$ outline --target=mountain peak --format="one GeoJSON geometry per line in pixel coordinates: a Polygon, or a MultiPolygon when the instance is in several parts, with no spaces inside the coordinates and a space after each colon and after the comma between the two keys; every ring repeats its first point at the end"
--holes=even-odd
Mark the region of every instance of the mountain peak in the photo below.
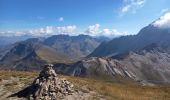
{"type": "Polygon", "coordinates": [[[126,36],[117,38],[115,38],[109,42],[104,45],[99,45],[90,55],[90,57],[94,57],[93,56],[97,57],[110,56],[114,56],[126,53],[130,51],[134,51],[142,49],[146,46],[151,44],[155,43],[161,46],[168,47],[169,47],[170,39],[170,13],[167,13],[158,20],[141,29],[137,35],[130,36],[126,36]]]}

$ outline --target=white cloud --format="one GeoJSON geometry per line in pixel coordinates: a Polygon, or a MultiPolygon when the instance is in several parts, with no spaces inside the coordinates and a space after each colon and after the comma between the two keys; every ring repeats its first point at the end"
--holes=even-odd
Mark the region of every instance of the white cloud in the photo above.
{"type": "Polygon", "coordinates": [[[74,25],[65,26],[57,27],[51,26],[47,26],[43,28],[34,29],[30,30],[20,31],[14,31],[0,32],[0,36],[21,36],[26,35],[35,36],[39,37],[39,36],[43,37],[44,36],[48,36],[62,34],[75,36],[76,35],[83,34],[93,36],[99,36],[114,37],[125,35],[130,35],[126,32],[119,32],[118,30],[114,29],[107,29],[109,28],[100,29],[100,25],[98,24],[94,24],[96,25],[91,25],[88,27],[86,28],[88,29],[84,31],[86,32],[76,32],[77,27],[74,25]]]}
{"type": "Polygon", "coordinates": [[[0,36],[5,36],[9,37],[14,36],[25,36],[23,35],[30,36],[44,36],[48,34],[45,32],[45,28],[41,28],[39,29],[30,30],[22,31],[8,31],[0,32],[0,36]]]}
{"type": "Polygon", "coordinates": [[[70,34],[70,35],[74,33],[77,27],[74,25],[69,26],[57,27],[57,32],[61,34],[70,34]]]}
{"type": "Polygon", "coordinates": [[[26,35],[26,33],[24,32],[17,31],[15,32],[11,31],[7,31],[5,32],[0,32],[0,36],[10,36],[8,37],[13,36],[19,36],[26,35]]]}
{"type": "Polygon", "coordinates": [[[47,36],[51,35],[64,34],[72,35],[76,34],[74,33],[76,29],[76,26],[74,25],[70,26],[72,25],[68,26],[57,27],[51,26],[47,26],[44,28],[43,28],[32,30],[31,30],[27,33],[30,34],[34,36],[47,36]]]}
{"type": "Polygon", "coordinates": [[[100,24],[96,24],[94,25],[90,25],[85,32],[85,33],[89,35],[96,36],[99,32],[100,24]]]}
{"type": "Polygon", "coordinates": [[[30,30],[27,32],[26,32],[28,35],[39,36],[54,35],[53,34],[55,30],[56,29],[52,26],[47,26],[44,28],[42,28],[30,30]]]}
{"type": "Polygon", "coordinates": [[[140,7],[144,7],[143,6],[146,1],[147,0],[124,0],[124,5],[121,9],[121,14],[124,14],[128,12],[132,12],[135,13],[137,9],[142,8],[140,7]]]}
{"type": "Polygon", "coordinates": [[[163,28],[170,28],[170,12],[167,13],[161,17],[159,18],[161,19],[159,19],[152,24],[156,27],[163,28]]]}
{"type": "Polygon", "coordinates": [[[126,35],[130,35],[126,32],[119,32],[118,30],[114,29],[103,29],[102,33],[101,31],[99,35],[104,36],[110,37],[114,37],[126,35]]]}
{"type": "Polygon", "coordinates": [[[98,24],[94,24],[96,25],[90,25],[87,29],[84,34],[92,36],[100,36],[113,37],[125,35],[130,35],[126,32],[120,32],[115,29],[111,29],[105,28],[102,30],[100,30],[100,25],[98,24]]]}
{"type": "Polygon", "coordinates": [[[36,36],[43,36],[54,35],[55,29],[55,28],[51,26],[47,26],[44,28],[34,29],[30,30],[20,31],[12,31],[0,32],[0,36],[21,36],[25,35],[36,36]]]}
{"type": "Polygon", "coordinates": [[[54,32],[54,28],[51,26],[47,26],[46,29],[46,33],[49,34],[50,34],[54,32]]]}
{"type": "Polygon", "coordinates": [[[125,13],[128,12],[131,7],[130,5],[126,5],[128,6],[124,6],[121,11],[123,12],[121,13],[125,13]]]}
{"type": "Polygon", "coordinates": [[[69,26],[56,27],[52,26],[47,26],[43,28],[31,29],[32,30],[18,31],[10,31],[0,32],[0,36],[21,36],[25,35],[36,36],[47,36],[61,34],[73,35],[77,35],[78,33],[75,32],[75,31],[77,27],[75,25],[71,25],[69,26]]]}
{"type": "Polygon", "coordinates": [[[61,16],[58,20],[59,22],[63,22],[64,20],[63,16],[62,18],[61,16]]]}

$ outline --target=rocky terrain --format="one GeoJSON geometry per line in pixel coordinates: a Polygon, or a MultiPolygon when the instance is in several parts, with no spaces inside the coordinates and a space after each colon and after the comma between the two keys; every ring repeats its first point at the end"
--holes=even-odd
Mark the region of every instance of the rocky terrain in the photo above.
{"type": "MultiPolygon", "coordinates": [[[[59,99],[64,100],[93,100],[93,98],[99,99],[102,100],[106,100],[100,95],[93,91],[90,91],[86,89],[86,92],[84,92],[85,90],[78,88],[64,78],[62,78],[58,75],[56,73],[53,69],[51,64],[47,65],[46,65],[37,78],[31,83],[30,82],[29,78],[27,76],[23,76],[18,79],[17,76],[11,76],[10,80],[8,79],[3,79],[4,76],[2,74],[1,79],[1,85],[0,83],[1,91],[1,95],[0,99],[7,100],[28,100],[55,100],[59,99]],[[28,82],[31,84],[26,87],[25,86],[24,84],[29,84],[26,82],[28,82]],[[21,89],[21,86],[23,89],[19,91],[16,90],[21,89]],[[11,91],[15,91],[17,93],[15,93],[11,91]],[[22,81],[25,80],[24,82],[22,81]],[[26,78],[23,78],[24,77],[26,78]]],[[[24,73],[25,72],[18,74],[19,75],[24,73]]],[[[29,75],[32,73],[26,73],[29,75]]]]}
{"type": "Polygon", "coordinates": [[[169,53],[169,48],[165,49],[159,48],[161,47],[155,44],[153,44],[146,47],[141,50],[134,52],[130,52],[125,54],[109,57],[105,57],[101,58],[95,57],[88,58],[72,64],[57,64],[55,65],[55,69],[61,73],[67,74],[68,75],[85,77],[92,78],[101,78],[105,79],[106,78],[110,79],[115,77],[120,76],[124,78],[131,79],[140,83],[144,85],[163,84],[169,84],[170,82],[170,65],[169,60],[170,62],[169,53]]]}
{"type": "MultiPolygon", "coordinates": [[[[68,99],[66,100],[169,100],[170,98],[169,94],[170,92],[170,87],[168,86],[142,86],[138,85],[135,83],[130,81],[124,80],[121,81],[120,78],[114,78],[117,80],[112,80],[110,79],[106,81],[107,80],[100,80],[98,79],[96,80],[85,78],[76,77],[64,76],[58,74],[57,78],[58,77],[61,79],[65,79],[75,86],[72,88],[76,91],[80,90],[79,91],[79,92],[72,93],[72,95],[67,95],[68,99]],[[75,95],[78,94],[80,95],[75,95]]],[[[34,80],[38,79],[39,75],[37,74],[40,72],[34,72],[14,71],[0,71],[0,100],[24,100],[28,99],[26,98],[11,97],[11,95],[23,90],[27,87],[31,86],[33,84],[34,80]]]]}

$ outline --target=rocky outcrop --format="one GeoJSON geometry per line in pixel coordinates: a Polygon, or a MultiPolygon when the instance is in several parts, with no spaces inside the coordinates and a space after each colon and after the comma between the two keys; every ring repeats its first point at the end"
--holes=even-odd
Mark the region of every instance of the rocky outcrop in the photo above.
{"type": "Polygon", "coordinates": [[[108,77],[110,78],[114,78],[114,76],[121,76],[125,78],[129,78],[134,79],[136,78],[134,74],[129,70],[128,69],[126,66],[121,64],[118,60],[109,58],[105,58],[91,57],[92,58],[88,58],[80,61],[73,64],[67,65],[62,64],[58,64],[54,65],[55,70],[61,73],[62,73],[73,76],[78,76],[92,78],[104,78],[108,77]]]}
{"type": "Polygon", "coordinates": [[[32,85],[34,88],[35,89],[36,89],[30,97],[35,99],[38,100],[36,99],[45,100],[56,100],[58,98],[62,98],[67,95],[72,95],[73,91],[74,92],[73,88],[73,84],[72,84],[68,81],[64,79],[60,79],[55,72],[52,67],[52,65],[46,65],[42,71],[40,73],[38,78],[36,78],[32,85]]]}
{"type": "Polygon", "coordinates": [[[11,96],[26,97],[27,97],[31,100],[57,100],[63,98],[64,98],[69,95],[71,95],[76,92],[75,91],[73,88],[73,84],[72,84],[68,81],[65,79],[59,78],[59,77],[53,69],[51,64],[47,64],[49,65],[45,65],[43,69],[40,73],[38,77],[36,78],[32,84],[32,85],[17,93],[11,96]]]}

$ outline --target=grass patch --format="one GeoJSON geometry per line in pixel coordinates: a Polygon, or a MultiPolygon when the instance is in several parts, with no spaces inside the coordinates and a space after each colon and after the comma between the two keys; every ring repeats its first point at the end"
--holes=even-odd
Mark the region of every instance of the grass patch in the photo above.
{"type": "Polygon", "coordinates": [[[66,77],[68,80],[75,84],[80,88],[83,86],[85,86],[90,89],[97,92],[98,93],[105,96],[109,100],[142,100],[170,100],[170,87],[156,86],[152,87],[148,86],[142,86],[135,84],[128,83],[126,84],[121,84],[114,82],[108,82],[97,80],[88,79],[84,78],[72,77],[66,77]]]}
{"type": "Polygon", "coordinates": [[[32,72],[18,71],[0,71],[0,79],[8,79],[12,77],[23,78],[34,78],[40,73],[38,72],[32,72]]]}
{"type": "Polygon", "coordinates": [[[16,82],[11,82],[13,83],[8,83],[4,85],[7,90],[13,90],[17,88],[18,83],[16,82]]]}

